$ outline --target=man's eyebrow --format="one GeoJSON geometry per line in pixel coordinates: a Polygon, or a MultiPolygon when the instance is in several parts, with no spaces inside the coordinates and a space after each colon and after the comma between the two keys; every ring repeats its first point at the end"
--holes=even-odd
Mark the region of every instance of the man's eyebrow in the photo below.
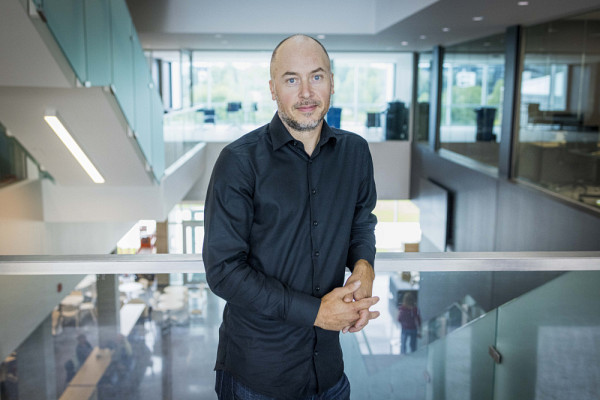
{"type": "MultiPolygon", "coordinates": [[[[284,73],[283,72],[282,77],[289,76],[295,76],[299,75],[299,73],[290,71],[288,71],[284,73]]],[[[310,71],[310,74],[313,74],[319,72],[325,72],[325,70],[321,67],[318,68],[312,71],[310,71]]]]}

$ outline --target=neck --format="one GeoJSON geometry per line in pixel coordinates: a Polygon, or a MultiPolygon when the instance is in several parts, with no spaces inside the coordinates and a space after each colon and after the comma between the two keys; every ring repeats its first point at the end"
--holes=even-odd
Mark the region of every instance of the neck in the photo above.
{"type": "Polygon", "coordinates": [[[282,120],[282,122],[294,139],[295,139],[303,143],[304,149],[306,153],[310,156],[316,147],[316,146],[319,141],[323,122],[319,123],[319,125],[312,130],[300,131],[292,129],[291,127],[282,120]]]}

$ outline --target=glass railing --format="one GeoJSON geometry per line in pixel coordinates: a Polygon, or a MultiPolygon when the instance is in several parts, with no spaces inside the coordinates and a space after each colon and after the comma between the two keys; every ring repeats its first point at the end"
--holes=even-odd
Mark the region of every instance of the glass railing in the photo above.
{"type": "Polygon", "coordinates": [[[5,127],[0,122],[0,189],[9,185],[28,179],[47,178],[53,180],[52,176],[41,169],[37,161],[33,159],[29,153],[25,149],[15,138],[7,135],[5,127]]]}
{"type": "MultiPolygon", "coordinates": [[[[204,114],[203,109],[195,107],[171,112],[164,115],[164,135],[165,157],[165,165],[167,168],[196,146],[199,143],[204,142],[204,133],[206,130],[206,124],[205,120],[211,117],[204,114]]],[[[212,126],[214,126],[214,122],[207,122],[212,126]]]]}
{"type": "Polygon", "coordinates": [[[423,323],[422,344],[427,344],[444,337],[456,329],[485,314],[485,310],[468,294],[463,299],[450,305],[439,315],[423,323]]]}
{"type": "Polygon", "coordinates": [[[153,83],[150,70],[126,4],[125,0],[89,1],[46,1],[36,0],[27,6],[31,15],[39,14],[57,43],[81,85],[87,87],[109,87],[146,160],[151,167],[156,179],[160,180],[164,173],[163,116],[163,108],[158,92],[153,83]]]}
{"type": "MultiPolygon", "coordinates": [[[[352,385],[352,399],[444,399],[591,398],[597,393],[600,326],[600,252],[590,253],[455,253],[435,254],[381,253],[376,260],[377,275],[372,292],[382,299],[374,308],[382,314],[359,333],[340,335],[346,371],[352,385]],[[460,322],[472,320],[409,354],[401,354],[400,341],[402,330],[397,318],[399,292],[416,291],[417,303],[424,321],[459,308],[460,322]],[[397,283],[401,271],[419,271],[421,280],[397,283]],[[478,317],[481,309],[489,311],[478,317]]],[[[218,331],[225,302],[213,294],[207,286],[200,255],[157,255],[147,256],[113,255],[109,256],[0,256],[0,355],[4,361],[0,367],[1,398],[97,399],[215,399],[213,370],[218,340],[218,331]]]]}

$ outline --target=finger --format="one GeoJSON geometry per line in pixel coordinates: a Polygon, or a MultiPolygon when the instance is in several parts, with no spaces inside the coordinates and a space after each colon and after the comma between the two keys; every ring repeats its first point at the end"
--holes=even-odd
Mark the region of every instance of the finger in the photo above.
{"type": "Polygon", "coordinates": [[[354,324],[351,328],[359,329],[359,330],[363,328],[368,324],[369,318],[369,312],[366,310],[361,310],[359,314],[360,316],[359,318],[354,324]]]}
{"type": "Polygon", "coordinates": [[[350,330],[351,326],[347,326],[342,329],[342,333],[346,334],[350,330]]]}
{"type": "Polygon", "coordinates": [[[374,296],[355,301],[353,304],[356,310],[368,309],[370,307],[374,305],[379,301],[379,297],[375,296],[374,296]]]}
{"type": "Polygon", "coordinates": [[[379,317],[380,313],[376,311],[374,312],[370,312],[366,313],[368,316],[364,325],[360,325],[358,320],[356,324],[351,327],[347,330],[351,333],[355,333],[360,331],[361,330],[366,327],[366,326],[370,320],[379,317]]]}
{"type": "Polygon", "coordinates": [[[349,294],[353,294],[360,286],[362,281],[358,280],[352,283],[342,287],[335,289],[342,293],[340,293],[342,297],[344,297],[349,294]]]}
{"type": "Polygon", "coordinates": [[[350,293],[346,294],[343,298],[343,301],[347,303],[353,302],[352,301],[354,297],[352,293],[350,293]]]}

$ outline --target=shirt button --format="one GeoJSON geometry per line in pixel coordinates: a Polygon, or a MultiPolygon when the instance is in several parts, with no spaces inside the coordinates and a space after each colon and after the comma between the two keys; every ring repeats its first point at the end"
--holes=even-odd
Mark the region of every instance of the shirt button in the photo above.
{"type": "Polygon", "coordinates": [[[313,221],[313,225],[316,226],[318,225],[318,221],[314,220],[316,221],[313,221]]]}
{"type": "Polygon", "coordinates": [[[311,193],[314,195],[317,193],[316,189],[312,189],[311,193]]]}
{"type": "Polygon", "coordinates": [[[318,292],[320,291],[320,286],[317,285],[315,288],[315,291],[318,292]]]}
{"type": "Polygon", "coordinates": [[[314,351],[314,356],[318,356],[319,352],[318,351],[314,351]]]}
{"type": "Polygon", "coordinates": [[[321,252],[317,251],[313,254],[317,257],[321,254],[319,253],[321,252]]]}
{"type": "Polygon", "coordinates": [[[297,146],[297,141],[294,141],[293,144],[293,146],[297,146]]]}

